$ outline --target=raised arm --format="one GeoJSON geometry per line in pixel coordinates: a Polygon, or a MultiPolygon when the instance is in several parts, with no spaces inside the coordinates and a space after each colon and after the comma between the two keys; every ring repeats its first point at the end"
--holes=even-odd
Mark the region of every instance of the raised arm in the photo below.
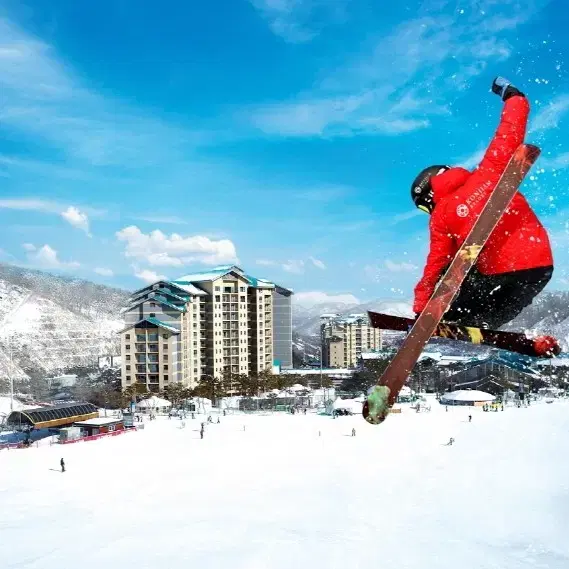
{"type": "Polygon", "coordinates": [[[492,91],[500,96],[504,101],[504,106],[498,128],[478,168],[478,173],[482,174],[491,179],[496,179],[501,176],[517,147],[524,142],[530,108],[527,98],[519,90],[502,78],[496,78],[493,83],[492,91]]]}

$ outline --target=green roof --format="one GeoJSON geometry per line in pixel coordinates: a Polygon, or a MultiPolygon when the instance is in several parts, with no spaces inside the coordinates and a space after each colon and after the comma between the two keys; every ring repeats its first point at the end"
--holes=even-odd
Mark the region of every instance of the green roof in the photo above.
{"type": "Polygon", "coordinates": [[[126,327],[117,333],[121,333],[127,330],[140,326],[141,323],[146,322],[153,325],[170,331],[176,334],[180,333],[179,329],[154,317],[145,317],[139,321],[126,327]]]}
{"type": "Polygon", "coordinates": [[[207,271],[185,275],[171,282],[176,285],[189,284],[195,282],[212,281],[229,273],[234,272],[240,275],[251,284],[250,285],[256,288],[274,288],[276,285],[270,281],[260,278],[254,277],[245,273],[240,267],[233,265],[226,265],[224,266],[219,266],[207,271]]]}

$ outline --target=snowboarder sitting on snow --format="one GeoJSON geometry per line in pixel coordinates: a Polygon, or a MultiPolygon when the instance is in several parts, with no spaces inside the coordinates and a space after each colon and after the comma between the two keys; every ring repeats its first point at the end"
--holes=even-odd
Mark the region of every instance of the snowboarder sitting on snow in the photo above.
{"type": "MultiPolygon", "coordinates": [[[[504,79],[496,78],[492,85],[492,91],[500,96],[504,102],[500,123],[492,141],[478,167],[472,172],[463,168],[438,165],[425,168],[413,182],[411,190],[414,203],[420,209],[430,214],[430,249],[422,277],[416,286],[413,310],[417,315],[424,309],[439,280],[444,274],[475,222],[518,146],[524,142],[530,105],[524,94],[504,79]]],[[[547,233],[521,192],[517,192],[462,285],[454,301],[444,317],[444,321],[487,328],[498,328],[515,318],[550,281],[553,271],[553,258],[547,233]]]]}

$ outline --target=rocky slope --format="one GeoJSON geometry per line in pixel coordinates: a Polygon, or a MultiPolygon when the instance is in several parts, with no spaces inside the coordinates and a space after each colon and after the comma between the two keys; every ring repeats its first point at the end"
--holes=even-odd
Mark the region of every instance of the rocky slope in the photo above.
{"type": "Polygon", "coordinates": [[[0,377],[8,377],[10,368],[13,376],[22,378],[30,374],[56,374],[77,366],[96,366],[99,356],[119,353],[118,332],[123,324],[118,312],[128,296],[128,292],[92,283],[87,281],[57,276],[40,271],[31,270],[0,263],[0,377]]]}

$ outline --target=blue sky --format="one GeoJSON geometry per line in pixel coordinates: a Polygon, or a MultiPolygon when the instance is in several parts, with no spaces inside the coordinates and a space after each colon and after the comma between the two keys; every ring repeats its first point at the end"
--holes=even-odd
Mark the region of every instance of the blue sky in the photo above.
{"type": "Polygon", "coordinates": [[[391,3],[353,0],[231,0],[143,2],[132,0],[100,0],[96,3],[65,0],[0,1],[0,260],[77,276],[131,289],[160,276],[174,277],[218,264],[238,263],[250,273],[293,288],[302,303],[339,299],[410,298],[427,252],[427,218],[411,207],[408,186],[419,170],[433,162],[474,166],[497,124],[502,102],[488,90],[495,75],[507,76],[527,94],[533,106],[529,140],[542,146],[543,155],[523,190],[551,233],[557,268],[550,290],[569,288],[569,83],[566,65],[569,17],[563,0],[434,0],[391,3]]]}

